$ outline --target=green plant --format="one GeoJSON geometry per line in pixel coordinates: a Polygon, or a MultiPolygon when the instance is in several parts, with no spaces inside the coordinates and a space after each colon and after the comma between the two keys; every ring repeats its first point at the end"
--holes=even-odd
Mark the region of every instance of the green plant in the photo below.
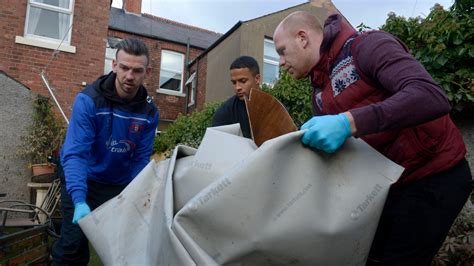
{"type": "Polygon", "coordinates": [[[381,29],[391,33],[398,37],[407,44],[415,58],[420,61],[431,75],[445,91],[449,100],[456,111],[461,111],[467,108],[471,109],[474,105],[474,66],[472,63],[474,56],[474,17],[468,1],[458,1],[448,10],[444,10],[443,7],[437,4],[432,8],[430,13],[425,19],[417,18],[411,18],[407,19],[397,16],[391,12],[381,29]]]}
{"type": "Polygon", "coordinates": [[[212,125],[212,118],[216,110],[222,103],[209,103],[201,110],[188,115],[184,115],[180,114],[173,124],[163,131],[160,135],[155,138],[154,147],[154,153],[162,153],[171,150],[178,144],[182,144],[197,148],[199,145],[204,135],[206,128],[212,125]]]}
{"type": "Polygon", "coordinates": [[[356,26],[357,31],[361,32],[373,29],[369,26],[364,24],[365,23],[360,23],[360,24],[356,26]]]}
{"type": "Polygon", "coordinates": [[[58,118],[52,109],[52,105],[49,98],[39,95],[33,100],[33,109],[32,122],[28,127],[28,134],[22,138],[22,143],[18,154],[23,158],[27,159],[30,167],[32,164],[48,163],[48,156],[51,156],[60,149],[65,135],[66,128],[64,122],[58,118]]]}
{"type": "Polygon", "coordinates": [[[280,78],[272,88],[264,84],[262,90],[270,94],[279,100],[284,105],[297,126],[299,127],[312,116],[311,97],[312,88],[310,84],[309,79],[297,80],[291,77],[292,76],[282,69],[280,78]]]}

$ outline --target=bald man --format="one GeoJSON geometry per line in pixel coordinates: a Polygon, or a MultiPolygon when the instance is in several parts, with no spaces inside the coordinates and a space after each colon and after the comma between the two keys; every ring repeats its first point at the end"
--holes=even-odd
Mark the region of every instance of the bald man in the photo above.
{"type": "Polygon", "coordinates": [[[311,13],[300,11],[291,14],[278,25],[273,36],[275,47],[280,57],[280,66],[285,69],[296,79],[310,78],[313,89],[312,95],[313,117],[300,128],[306,131],[301,140],[307,147],[333,154],[343,145],[346,139],[352,136],[359,137],[390,159],[406,169],[399,180],[390,190],[368,258],[367,265],[428,265],[442,244],[454,220],[462,208],[472,190],[472,179],[469,165],[465,159],[466,149],[461,134],[449,117],[450,106],[446,96],[422,65],[411,56],[403,43],[392,35],[379,31],[359,33],[337,14],[329,16],[323,26],[311,13]]]}

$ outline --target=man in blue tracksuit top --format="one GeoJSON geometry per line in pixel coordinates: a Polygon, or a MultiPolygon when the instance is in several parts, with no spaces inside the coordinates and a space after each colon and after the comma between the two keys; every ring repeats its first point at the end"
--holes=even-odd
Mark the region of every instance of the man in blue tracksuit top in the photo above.
{"type": "Polygon", "coordinates": [[[116,57],[112,64],[113,70],[110,74],[102,76],[77,95],[73,107],[72,114],[65,141],[61,151],[61,163],[64,173],[62,177],[61,205],[63,217],[61,232],[61,237],[53,249],[53,265],[87,265],[89,258],[88,241],[78,225],[78,221],[106,201],[119,194],[148,163],[152,152],[153,143],[159,115],[158,110],[151,99],[142,83],[151,70],[149,59],[148,49],[144,43],[135,39],[125,39],[118,43],[116,57]]]}

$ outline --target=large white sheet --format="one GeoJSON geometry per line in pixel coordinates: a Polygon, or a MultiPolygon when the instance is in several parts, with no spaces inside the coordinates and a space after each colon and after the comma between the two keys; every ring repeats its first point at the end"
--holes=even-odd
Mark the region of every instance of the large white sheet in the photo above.
{"type": "Polygon", "coordinates": [[[268,141],[258,148],[251,140],[239,136],[239,124],[208,129],[198,150],[178,145],[170,159],[156,163],[152,161],[119,196],[112,199],[78,222],[105,265],[212,265],[218,264],[351,265],[364,265],[383,205],[390,185],[398,179],[404,169],[384,157],[361,140],[350,138],[336,154],[328,155],[303,147],[299,140],[302,132],[293,132],[268,141]]]}

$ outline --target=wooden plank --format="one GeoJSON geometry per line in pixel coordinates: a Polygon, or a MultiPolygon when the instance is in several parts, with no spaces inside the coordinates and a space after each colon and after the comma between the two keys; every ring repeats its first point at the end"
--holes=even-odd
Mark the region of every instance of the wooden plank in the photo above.
{"type": "Polygon", "coordinates": [[[258,147],[263,143],[268,140],[290,132],[296,131],[297,127],[283,105],[274,97],[258,89],[251,89],[249,98],[245,100],[252,136],[252,138],[258,147]]]}

